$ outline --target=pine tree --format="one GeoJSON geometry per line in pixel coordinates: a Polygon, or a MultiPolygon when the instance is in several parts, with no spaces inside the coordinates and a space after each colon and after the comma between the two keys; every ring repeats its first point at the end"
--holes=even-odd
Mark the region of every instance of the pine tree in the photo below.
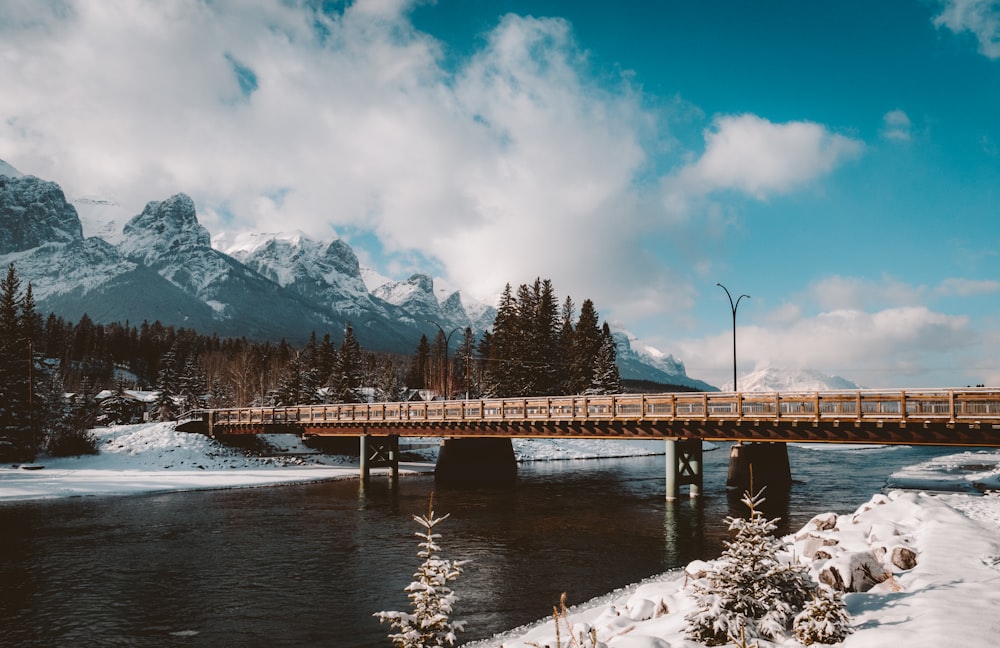
{"type": "Polygon", "coordinates": [[[581,306],[580,315],[573,336],[573,343],[570,355],[571,393],[582,393],[592,386],[595,366],[602,344],[602,338],[598,315],[591,300],[587,298],[581,306]]]}
{"type": "Polygon", "coordinates": [[[761,491],[755,496],[746,493],[742,501],[750,508],[750,519],[727,517],[730,530],[735,532],[734,540],[726,543],[726,549],[708,574],[694,583],[696,609],[686,616],[688,637],[711,646],[722,645],[738,639],[754,639],[760,637],[776,640],[792,627],[793,620],[812,596],[816,586],[804,565],[782,561],[779,555],[784,549],[782,542],[770,534],[777,528],[775,520],[768,520],[757,508],[764,502],[761,491]]]}
{"type": "Polygon", "coordinates": [[[99,408],[95,398],[94,385],[89,377],[84,377],[79,391],[72,395],[64,418],[56,423],[47,439],[47,452],[53,456],[72,456],[84,454],[95,454],[97,450],[97,440],[90,431],[97,422],[99,408]]]}
{"type": "Polygon", "coordinates": [[[412,389],[424,389],[427,385],[427,370],[430,359],[431,349],[426,335],[422,335],[417,347],[416,353],[411,362],[406,374],[406,386],[412,389]]]}
{"type": "Polygon", "coordinates": [[[97,417],[97,423],[103,425],[126,424],[135,422],[134,418],[133,401],[126,395],[124,382],[119,380],[113,393],[99,403],[99,413],[97,417]]]}
{"type": "Polygon", "coordinates": [[[363,359],[360,345],[354,335],[351,326],[346,325],[344,337],[329,385],[331,396],[334,402],[351,403],[359,401],[358,389],[361,385],[363,359]]]}
{"type": "Polygon", "coordinates": [[[821,583],[811,600],[806,603],[802,611],[794,618],[793,629],[795,638],[805,645],[819,644],[832,644],[842,642],[853,631],[843,598],[839,592],[821,583]]]}
{"type": "Polygon", "coordinates": [[[458,598],[448,584],[458,578],[466,561],[447,560],[439,557],[437,553],[440,549],[437,542],[441,535],[435,532],[435,527],[450,516],[435,517],[432,498],[426,515],[412,517],[424,530],[416,534],[420,539],[418,557],[425,560],[414,575],[415,580],[405,588],[411,603],[412,613],[389,611],[378,612],[374,614],[382,623],[388,623],[399,631],[388,636],[397,648],[423,648],[453,646],[457,638],[456,633],[464,630],[464,622],[451,620],[450,616],[454,610],[454,605],[458,598]]]}
{"type": "Polygon", "coordinates": [[[301,356],[297,354],[291,360],[284,368],[280,377],[276,391],[276,400],[275,405],[287,406],[303,403],[302,393],[303,389],[302,378],[303,373],[301,356]]]}
{"type": "Polygon", "coordinates": [[[559,379],[558,394],[573,394],[573,375],[567,362],[572,358],[573,349],[574,329],[573,320],[575,313],[575,307],[571,297],[567,296],[561,308],[561,317],[558,343],[559,355],[563,362],[559,379]]]}
{"type": "Polygon", "coordinates": [[[156,385],[158,393],[154,405],[154,415],[157,420],[163,421],[174,420],[178,414],[175,399],[178,389],[177,382],[175,345],[162,356],[159,363],[160,367],[156,385]]]}
{"type": "Polygon", "coordinates": [[[616,360],[616,346],[608,325],[605,321],[602,328],[602,337],[601,346],[595,363],[594,374],[591,385],[587,392],[595,394],[612,394],[621,393],[622,389],[621,380],[616,360]]]}
{"type": "Polygon", "coordinates": [[[34,359],[29,346],[30,339],[25,337],[25,330],[20,289],[21,282],[17,275],[14,264],[10,262],[6,276],[0,282],[0,453],[10,454],[12,459],[30,459],[34,457],[29,399],[31,395],[29,375],[34,364],[34,359]]]}
{"type": "Polygon", "coordinates": [[[208,390],[203,370],[193,353],[189,353],[177,382],[179,395],[182,401],[182,409],[186,411],[204,408],[204,399],[208,390]]]}

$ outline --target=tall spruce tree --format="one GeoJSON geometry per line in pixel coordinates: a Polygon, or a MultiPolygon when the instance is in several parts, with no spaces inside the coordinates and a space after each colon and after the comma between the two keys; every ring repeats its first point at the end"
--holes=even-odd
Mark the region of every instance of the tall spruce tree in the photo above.
{"type": "Polygon", "coordinates": [[[363,363],[361,347],[354,335],[352,327],[348,324],[345,329],[344,338],[335,364],[335,368],[329,384],[331,397],[334,402],[350,403],[359,402],[360,398],[358,388],[361,387],[363,363]]]}
{"type": "Polygon", "coordinates": [[[158,393],[154,402],[154,418],[161,421],[175,420],[178,413],[177,409],[176,398],[178,390],[178,382],[176,364],[176,342],[160,359],[156,388],[158,393]]]}
{"type": "Polygon", "coordinates": [[[601,343],[594,369],[594,374],[591,386],[587,391],[597,394],[612,394],[621,393],[622,387],[620,375],[616,360],[616,344],[611,334],[609,325],[606,321],[602,327],[601,343]]]}
{"type": "Polygon", "coordinates": [[[583,393],[592,386],[594,379],[594,372],[597,360],[599,356],[602,343],[602,336],[597,313],[591,300],[587,298],[582,304],[578,321],[574,331],[572,348],[570,355],[571,393],[583,393]]]}
{"type": "Polygon", "coordinates": [[[31,395],[30,376],[34,363],[34,358],[29,349],[31,340],[25,336],[20,287],[21,283],[12,262],[5,277],[0,282],[0,454],[10,455],[10,459],[33,459],[35,453],[32,431],[29,400],[31,395]]]}

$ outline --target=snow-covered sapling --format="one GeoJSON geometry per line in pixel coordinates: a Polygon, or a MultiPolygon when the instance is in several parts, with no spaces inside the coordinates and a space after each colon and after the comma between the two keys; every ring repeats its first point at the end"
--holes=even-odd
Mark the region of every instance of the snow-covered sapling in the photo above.
{"type": "Polygon", "coordinates": [[[696,609],[686,616],[688,636],[711,646],[760,638],[776,639],[789,630],[796,615],[813,596],[815,585],[805,566],[781,560],[779,555],[784,548],[782,542],[771,534],[776,528],[777,519],[769,520],[757,509],[764,501],[761,489],[754,497],[747,492],[742,500],[750,510],[750,519],[727,517],[730,530],[735,532],[734,540],[726,543],[726,549],[705,577],[694,582],[696,609]]]}
{"type": "Polygon", "coordinates": [[[841,595],[838,591],[820,584],[811,600],[806,603],[803,610],[794,619],[793,628],[796,639],[806,646],[816,643],[829,644],[842,642],[853,630],[841,595]]]}
{"type": "Polygon", "coordinates": [[[440,558],[437,553],[440,549],[437,542],[441,535],[434,532],[435,527],[449,516],[435,517],[432,495],[426,515],[412,517],[423,529],[416,534],[420,539],[418,557],[425,560],[414,575],[415,579],[405,589],[411,602],[412,612],[381,611],[374,614],[383,623],[387,622],[398,631],[388,635],[397,648],[424,648],[450,646],[454,645],[457,633],[464,629],[464,621],[452,621],[449,617],[458,598],[448,584],[458,577],[467,561],[448,560],[440,558]]]}

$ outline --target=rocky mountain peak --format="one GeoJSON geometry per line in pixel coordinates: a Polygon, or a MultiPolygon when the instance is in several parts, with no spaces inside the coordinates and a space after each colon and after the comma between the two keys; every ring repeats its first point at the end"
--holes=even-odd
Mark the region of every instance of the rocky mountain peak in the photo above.
{"type": "Polygon", "coordinates": [[[391,304],[403,307],[416,306],[420,308],[423,315],[432,312],[436,315],[441,308],[434,293],[433,281],[429,276],[422,274],[413,274],[407,280],[390,282],[376,288],[372,293],[377,297],[391,304]]]}
{"type": "Polygon", "coordinates": [[[147,204],[141,213],[130,220],[123,228],[123,238],[120,247],[125,255],[148,262],[178,248],[197,247],[209,248],[211,244],[210,232],[198,222],[194,203],[190,197],[181,192],[163,201],[152,201],[147,204]]]}
{"type": "Polygon", "coordinates": [[[361,278],[361,273],[359,261],[354,251],[346,242],[341,239],[337,239],[329,244],[323,255],[324,259],[332,270],[342,275],[361,278]]]}
{"type": "Polygon", "coordinates": [[[0,175],[0,255],[31,249],[47,243],[69,243],[83,240],[81,223],[75,208],[68,203],[62,190],[57,184],[31,176],[19,176],[0,175]]]}

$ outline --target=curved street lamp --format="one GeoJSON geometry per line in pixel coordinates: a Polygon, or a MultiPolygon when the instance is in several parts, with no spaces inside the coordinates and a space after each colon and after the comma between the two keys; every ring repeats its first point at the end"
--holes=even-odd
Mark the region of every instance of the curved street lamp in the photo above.
{"type": "Polygon", "coordinates": [[[745,294],[740,295],[734,303],[734,301],[728,289],[720,283],[715,284],[722,288],[726,293],[729,299],[732,311],[733,327],[733,393],[737,392],[737,366],[736,343],[736,315],[738,306],[742,298],[750,299],[750,296],[745,294]]]}

